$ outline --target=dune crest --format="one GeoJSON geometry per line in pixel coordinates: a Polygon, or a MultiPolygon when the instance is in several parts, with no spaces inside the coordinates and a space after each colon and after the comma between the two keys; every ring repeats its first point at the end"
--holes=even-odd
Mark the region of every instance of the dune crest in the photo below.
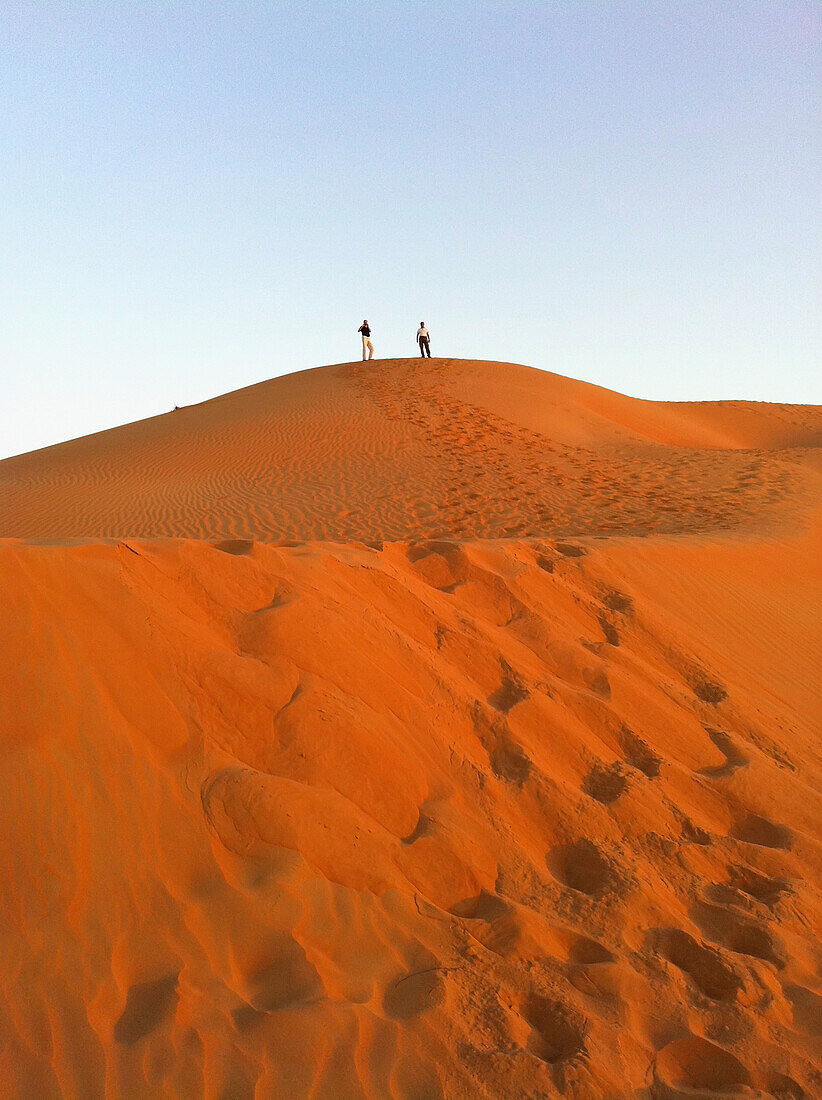
{"type": "Polygon", "coordinates": [[[338,541],[446,537],[463,539],[604,534],[694,533],[762,526],[785,500],[808,491],[809,469],[822,470],[817,458],[822,437],[822,414],[817,407],[728,402],[677,405],[635,400],[589,385],[517,365],[441,359],[402,359],[330,366],[277,378],[195,406],[0,462],[0,536],[24,538],[199,538],[338,541]]]}
{"type": "Polygon", "coordinates": [[[166,416],[0,463],[0,580],[4,594],[0,705],[3,892],[0,1087],[8,1096],[399,1097],[809,1097],[822,1094],[822,701],[820,697],[820,410],[806,407],[657,406],[511,365],[397,361],[308,371],[166,416]]]}

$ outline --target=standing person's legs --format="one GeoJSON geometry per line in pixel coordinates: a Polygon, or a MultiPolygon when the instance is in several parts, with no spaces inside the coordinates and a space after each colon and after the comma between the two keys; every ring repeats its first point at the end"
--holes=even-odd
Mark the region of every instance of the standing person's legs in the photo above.
{"type": "Polygon", "coordinates": [[[427,357],[431,358],[429,339],[425,338],[423,343],[424,345],[424,352],[427,357]]]}
{"type": "Polygon", "coordinates": [[[367,346],[369,350],[368,359],[370,360],[373,356],[374,349],[372,343],[369,338],[367,341],[367,346]]]}
{"type": "Polygon", "coordinates": [[[367,347],[370,342],[364,334],[362,337],[362,360],[365,361],[366,359],[366,353],[367,347]]]}
{"type": "Polygon", "coordinates": [[[424,342],[422,338],[419,337],[418,344],[420,351],[420,357],[424,357],[425,353],[424,348],[424,342]]]}

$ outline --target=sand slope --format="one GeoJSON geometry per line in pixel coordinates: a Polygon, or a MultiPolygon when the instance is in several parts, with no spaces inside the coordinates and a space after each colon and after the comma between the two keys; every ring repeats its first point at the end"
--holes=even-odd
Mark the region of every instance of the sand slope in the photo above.
{"type": "Polygon", "coordinates": [[[13,1097],[362,1097],[814,1097],[822,1094],[822,740],[818,409],[745,406],[657,406],[509,365],[396,361],[364,377],[350,364],[277,381],[191,409],[2,463],[1,534],[81,542],[42,546],[13,536],[0,543],[3,627],[0,649],[0,807],[3,904],[0,914],[0,1092],[13,1097]],[[215,540],[165,537],[174,526],[215,540]],[[484,538],[507,525],[529,537],[484,538]]]}
{"type": "Polygon", "coordinates": [[[545,534],[693,532],[761,522],[803,481],[796,468],[822,443],[822,412],[819,408],[730,402],[675,405],[634,400],[592,386],[513,364],[418,359],[346,364],[290,375],[158,417],[0,462],[0,537],[164,537],[353,540],[447,537],[461,538],[538,537],[545,534]]]}

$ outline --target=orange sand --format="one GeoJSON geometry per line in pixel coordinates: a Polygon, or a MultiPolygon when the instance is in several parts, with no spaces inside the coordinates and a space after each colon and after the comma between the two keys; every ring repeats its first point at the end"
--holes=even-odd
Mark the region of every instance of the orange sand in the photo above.
{"type": "Polygon", "coordinates": [[[649,403],[509,364],[400,360],[329,367],[275,380],[203,404],[0,463],[0,580],[2,584],[0,870],[0,1095],[14,1097],[404,1098],[563,1097],[577,1098],[822,1097],[822,745],[820,587],[822,568],[822,409],[805,406],[649,403]]]}

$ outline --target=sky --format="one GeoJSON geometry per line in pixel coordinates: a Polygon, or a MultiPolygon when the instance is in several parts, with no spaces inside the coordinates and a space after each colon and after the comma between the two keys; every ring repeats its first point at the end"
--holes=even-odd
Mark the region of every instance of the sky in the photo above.
{"type": "Polygon", "coordinates": [[[0,13],[0,458],[184,406],[283,373],[361,357],[358,327],[368,317],[377,358],[416,355],[416,325],[426,320],[433,355],[521,362],[637,396],[663,400],[745,399],[822,403],[822,2],[660,0],[264,2],[260,0],[4,1],[0,13]]]}

